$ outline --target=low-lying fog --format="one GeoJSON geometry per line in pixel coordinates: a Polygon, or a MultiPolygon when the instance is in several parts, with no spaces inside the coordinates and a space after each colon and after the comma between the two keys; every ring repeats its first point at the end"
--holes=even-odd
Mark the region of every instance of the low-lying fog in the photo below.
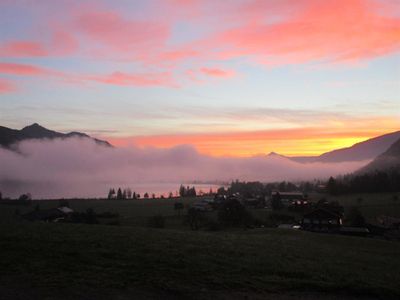
{"type": "MultiPolygon", "coordinates": [[[[297,163],[279,156],[260,156],[248,158],[232,158],[212,157],[198,153],[193,147],[184,145],[167,149],[132,147],[128,148],[109,148],[97,145],[92,140],[75,138],[64,140],[34,140],[21,142],[18,147],[19,153],[14,152],[0,148],[0,191],[7,197],[15,197],[23,193],[30,192],[34,198],[85,197],[106,197],[109,187],[129,187],[142,193],[146,187],[148,193],[174,192],[181,182],[204,181],[230,181],[235,179],[252,181],[311,180],[317,178],[323,178],[351,172],[365,165],[369,161],[338,163],[311,163],[305,164],[297,163]],[[161,190],[161,185],[165,185],[165,191],[161,190]]],[[[205,191],[209,185],[205,185],[205,191]]]]}

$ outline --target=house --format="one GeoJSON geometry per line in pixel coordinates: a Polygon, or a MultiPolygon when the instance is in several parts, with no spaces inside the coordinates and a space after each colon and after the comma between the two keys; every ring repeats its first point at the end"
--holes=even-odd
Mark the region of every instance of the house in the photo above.
{"type": "Polygon", "coordinates": [[[400,229],[400,218],[391,217],[391,216],[382,215],[378,217],[377,218],[377,222],[382,226],[385,228],[396,229],[400,229]]]}
{"type": "Polygon", "coordinates": [[[343,215],[337,212],[323,208],[318,208],[303,215],[302,223],[302,227],[304,230],[317,231],[327,232],[338,231],[342,225],[343,215]]]}
{"type": "Polygon", "coordinates": [[[36,210],[31,212],[24,215],[24,218],[31,221],[55,222],[57,222],[61,220],[65,220],[68,216],[74,212],[71,208],[67,207],[58,207],[60,208],[55,208],[43,210],[36,210]]]}
{"type": "Polygon", "coordinates": [[[305,195],[303,193],[299,192],[286,192],[272,191],[271,194],[271,199],[277,198],[283,203],[281,204],[287,205],[291,204],[297,201],[305,201],[307,200],[305,195]]]}

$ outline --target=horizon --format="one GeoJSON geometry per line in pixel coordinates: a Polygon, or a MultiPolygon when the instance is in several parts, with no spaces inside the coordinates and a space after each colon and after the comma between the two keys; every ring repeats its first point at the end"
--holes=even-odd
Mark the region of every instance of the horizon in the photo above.
{"type": "MultiPolygon", "coordinates": [[[[273,150],[267,153],[257,153],[247,156],[234,156],[236,157],[247,158],[262,156],[277,155],[286,157],[290,158],[299,157],[314,157],[331,152],[348,148],[350,148],[360,143],[366,142],[372,139],[400,132],[400,130],[396,130],[396,131],[384,133],[383,135],[374,136],[363,139],[357,142],[341,148],[337,148],[331,149],[325,152],[313,154],[305,155],[288,155],[273,150]]],[[[151,146],[130,144],[122,144],[116,145],[109,141],[111,140],[101,139],[103,136],[89,136],[93,138],[98,138],[106,142],[110,143],[114,147],[124,147],[135,146],[140,148],[153,147],[151,146]]],[[[11,128],[9,129],[21,130],[25,128],[35,126],[35,125],[48,130],[56,131],[42,124],[36,122],[31,124],[24,126],[20,128],[11,128]]],[[[77,130],[67,130],[69,131],[59,132],[64,134],[78,132],[76,133],[81,133],[86,134],[86,132],[81,132],[77,130]]],[[[228,155],[224,155],[220,156],[207,153],[203,153],[199,151],[200,154],[203,154],[216,157],[231,157],[228,155]]],[[[179,145],[175,145],[170,147],[157,147],[162,148],[173,148],[177,146],[187,146],[184,144],[179,145]]],[[[194,149],[198,150],[197,148],[194,149]]]]}
{"type": "Polygon", "coordinates": [[[111,142],[114,146],[171,148],[181,145],[192,145],[199,153],[213,156],[246,157],[274,152],[287,156],[313,156],[352,145],[370,138],[400,130],[400,45],[398,37],[400,26],[400,1],[364,0],[309,2],[305,1],[234,1],[230,2],[169,0],[165,1],[61,1],[22,2],[4,1],[0,2],[0,119],[3,126],[17,128],[36,122],[58,132],[77,131],[111,142]]]}

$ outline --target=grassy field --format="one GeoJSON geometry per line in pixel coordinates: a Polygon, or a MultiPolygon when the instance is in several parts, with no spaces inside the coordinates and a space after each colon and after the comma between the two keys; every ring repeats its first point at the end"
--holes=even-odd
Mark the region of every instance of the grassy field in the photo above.
{"type": "MultiPolygon", "coordinates": [[[[400,299],[400,243],[378,239],[351,237],[274,229],[233,229],[214,232],[190,231],[172,206],[177,199],[133,200],[70,200],[69,204],[74,210],[83,211],[92,207],[97,213],[110,212],[119,213],[120,226],[27,222],[14,213],[17,208],[20,214],[33,210],[38,202],[41,209],[57,207],[58,201],[34,201],[31,206],[11,205],[0,205],[0,299],[211,299],[377,299],[400,299]],[[166,229],[154,229],[146,227],[148,217],[162,214],[166,219],[166,229]]],[[[334,197],[346,207],[357,205],[363,209],[382,204],[386,207],[385,214],[398,214],[392,207],[398,205],[391,195],[365,195],[362,202],[357,201],[360,195],[348,197],[334,197]]],[[[268,217],[270,210],[251,210],[260,219],[268,217]]],[[[196,199],[181,199],[187,207],[196,199]]],[[[212,219],[216,213],[209,213],[212,219]]]]}
{"type": "Polygon", "coordinates": [[[400,258],[400,243],[363,238],[347,237],[271,229],[219,233],[192,232],[97,225],[57,224],[12,224],[0,226],[0,294],[6,299],[128,299],[131,295],[140,298],[193,298],[206,299],[213,297],[224,299],[225,295],[238,299],[247,294],[256,298],[268,295],[285,295],[290,299],[291,295],[309,295],[311,299],[334,295],[340,299],[344,297],[379,297],[386,299],[400,297],[400,258]]]}

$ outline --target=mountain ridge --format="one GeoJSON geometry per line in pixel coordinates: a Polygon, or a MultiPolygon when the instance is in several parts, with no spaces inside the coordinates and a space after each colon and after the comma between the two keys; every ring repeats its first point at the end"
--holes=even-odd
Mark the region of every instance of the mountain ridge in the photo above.
{"type": "Polygon", "coordinates": [[[394,143],[383,153],[378,156],[371,162],[362,168],[357,171],[356,170],[356,174],[362,174],[379,171],[400,170],[400,139],[394,143]]]}
{"type": "Polygon", "coordinates": [[[6,148],[10,148],[14,145],[20,142],[25,140],[40,139],[54,139],[58,138],[62,139],[66,139],[74,137],[85,138],[93,140],[97,144],[108,147],[112,147],[112,145],[107,141],[102,140],[94,138],[84,133],[74,131],[67,133],[63,133],[51,130],[46,128],[42,126],[37,123],[32,124],[24,127],[20,130],[8,128],[9,127],[0,126],[0,146],[6,148]]]}
{"type": "Polygon", "coordinates": [[[293,157],[285,156],[289,159],[298,162],[303,163],[318,162],[331,163],[338,162],[355,161],[370,160],[374,159],[379,155],[383,153],[395,142],[400,138],[400,131],[396,131],[389,133],[371,138],[348,147],[333,150],[322,154],[318,156],[295,156],[293,157]]]}

